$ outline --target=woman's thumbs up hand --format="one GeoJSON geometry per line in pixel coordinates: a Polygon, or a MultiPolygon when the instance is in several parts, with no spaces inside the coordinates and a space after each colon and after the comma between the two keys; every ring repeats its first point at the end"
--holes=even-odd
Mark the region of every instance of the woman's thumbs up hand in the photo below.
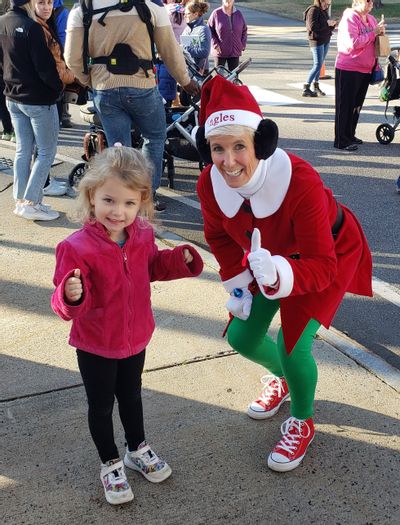
{"type": "Polygon", "coordinates": [[[251,250],[248,256],[248,262],[259,287],[264,286],[272,287],[276,284],[278,277],[276,267],[269,251],[261,247],[261,235],[258,228],[254,228],[251,240],[251,250]]]}
{"type": "Polygon", "coordinates": [[[81,277],[81,273],[80,269],[75,269],[73,276],[68,278],[65,282],[64,290],[64,294],[66,299],[68,303],[74,303],[78,302],[81,298],[83,294],[83,289],[81,277]]]}

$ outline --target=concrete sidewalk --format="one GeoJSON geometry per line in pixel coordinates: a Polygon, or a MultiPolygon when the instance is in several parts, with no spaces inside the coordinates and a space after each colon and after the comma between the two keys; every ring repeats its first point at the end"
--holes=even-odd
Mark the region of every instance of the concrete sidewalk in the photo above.
{"type": "MultiPolygon", "coordinates": [[[[67,343],[69,325],[56,317],[49,308],[55,245],[76,228],[64,217],[72,202],[68,197],[46,199],[51,205],[62,213],[58,221],[32,223],[16,217],[13,212],[11,177],[0,173],[0,324],[2,336],[1,392],[2,452],[0,516],[3,524],[36,525],[139,523],[146,525],[306,523],[353,525],[391,525],[399,522],[399,397],[396,391],[322,339],[316,340],[315,351],[320,375],[316,399],[317,435],[302,465],[292,473],[280,474],[270,471],[266,465],[266,456],[280,437],[280,424],[290,415],[288,402],[270,421],[253,421],[245,415],[247,403],[259,394],[262,368],[231,352],[221,335],[227,316],[224,307],[226,298],[211,258],[206,257],[206,266],[201,278],[153,285],[152,297],[157,329],[148,350],[143,383],[144,408],[147,438],[156,451],[170,463],[173,476],[162,485],[152,485],[135,473],[128,473],[136,497],[131,504],[114,508],[105,502],[99,479],[99,461],[87,429],[85,397],[73,350],[67,343]]],[[[122,454],[123,433],[116,417],[115,433],[122,454]]],[[[71,166],[65,163],[54,170],[57,176],[65,176],[71,166]]],[[[13,158],[13,148],[1,145],[0,156],[13,158]]],[[[160,245],[180,242],[165,236],[160,245]]]]}

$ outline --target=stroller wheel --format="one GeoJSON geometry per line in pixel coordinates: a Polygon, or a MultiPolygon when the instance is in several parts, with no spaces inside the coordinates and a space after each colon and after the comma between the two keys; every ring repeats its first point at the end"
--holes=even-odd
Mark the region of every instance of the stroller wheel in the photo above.
{"type": "Polygon", "coordinates": [[[82,163],[77,164],[71,171],[68,177],[69,185],[72,187],[76,187],[82,178],[87,167],[87,164],[84,162],[80,162],[82,163]]]}
{"type": "Polygon", "coordinates": [[[387,124],[382,124],[377,128],[376,133],[376,137],[379,143],[386,145],[387,144],[391,143],[394,137],[394,133],[395,133],[394,129],[391,125],[387,124]]]}

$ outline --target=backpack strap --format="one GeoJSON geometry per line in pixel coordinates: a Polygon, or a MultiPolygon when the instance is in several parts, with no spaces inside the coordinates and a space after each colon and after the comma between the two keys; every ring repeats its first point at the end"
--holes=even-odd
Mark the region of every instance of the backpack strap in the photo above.
{"type": "Polygon", "coordinates": [[[83,18],[83,26],[84,30],[83,45],[82,55],[83,65],[83,73],[87,75],[88,73],[89,52],[88,47],[89,33],[89,29],[92,22],[93,14],[93,7],[92,0],[87,0],[88,4],[86,6],[86,0],[80,0],[80,6],[82,10],[83,18]]]}

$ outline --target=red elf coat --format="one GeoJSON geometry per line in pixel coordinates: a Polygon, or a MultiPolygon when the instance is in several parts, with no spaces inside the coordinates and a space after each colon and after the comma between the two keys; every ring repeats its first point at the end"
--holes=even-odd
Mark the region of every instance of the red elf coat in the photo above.
{"type": "Polygon", "coordinates": [[[244,252],[250,250],[251,233],[256,226],[260,230],[262,247],[270,251],[277,269],[280,284],[278,290],[260,290],[269,300],[279,299],[282,330],[286,348],[290,353],[310,319],[315,319],[328,329],[346,291],[372,297],[372,259],[366,238],[356,217],[346,206],[341,205],[343,212],[343,222],[338,234],[333,237],[332,229],[337,217],[337,203],[330,189],[325,187],[318,173],[305,161],[278,148],[270,158],[260,161],[257,170],[264,170],[266,177],[260,189],[247,200],[226,184],[221,174],[214,165],[206,167],[200,175],[197,188],[203,214],[205,237],[220,266],[220,276],[227,291],[250,284],[254,279],[249,268],[243,269],[242,262],[244,252]]]}

